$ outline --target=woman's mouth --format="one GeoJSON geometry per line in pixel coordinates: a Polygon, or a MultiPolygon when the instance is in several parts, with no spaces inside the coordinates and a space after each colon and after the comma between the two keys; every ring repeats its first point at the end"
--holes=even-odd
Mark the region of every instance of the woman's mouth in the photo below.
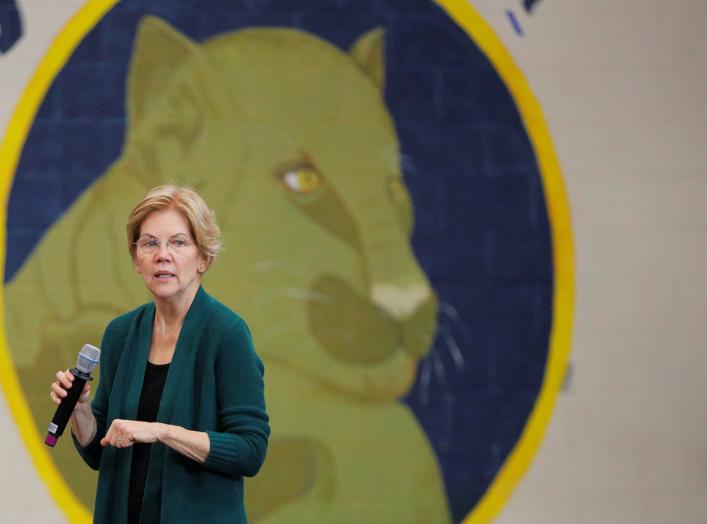
{"type": "Polygon", "coordinates": [[[159,280],[168,280],[175,277],[175,274],[170,272],[164,271],[160,271],[156,273],[155,272],[154,277],[159,280]]]}

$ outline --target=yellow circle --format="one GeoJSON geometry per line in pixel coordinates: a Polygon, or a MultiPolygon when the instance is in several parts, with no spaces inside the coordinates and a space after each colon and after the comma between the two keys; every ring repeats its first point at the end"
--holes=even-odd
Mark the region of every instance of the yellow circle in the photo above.
{"type": "MultiPolygon", "coordinates": [[[[554,278],[552,323],[550,335],[550,344],[543,386],[518,442],[480,501],[465,519],[463,524],[476,524],[488,522],[497,515],[526,471],[542,440],[565,375],[569,357],[574,299],[574,252],[568,201],[554,147],[540,107],[520,70],[491,28],[466,0],[435,0],[468,35],[491,62],[509,90],[518,108],[538,161],[551,228],[554,278]]],[[[24,92],[13,115],[0,147],[0,177],[2,197],[6,203],[20,155],[36,113],[48,89],[80,41],[119,0],[91,0],[84,5],[57,36],[24,92]]],[[[72,522],[91,523],[91,515],[70,490],[38,437],[39,433],[21,390],[5,339],[3,335],[0,339],[0,381],[17,426],[40,476],[47,485],[54,500],[72,522]]],[[[6,245],[6,208],[3,208],[0,244],[6,245]]],[[[4,335],[4,294],[0,303],[0,320],[4,335]]],[[[302,181],[309,190],[312,186],[312,180],[305,176],[302,181]]]]}

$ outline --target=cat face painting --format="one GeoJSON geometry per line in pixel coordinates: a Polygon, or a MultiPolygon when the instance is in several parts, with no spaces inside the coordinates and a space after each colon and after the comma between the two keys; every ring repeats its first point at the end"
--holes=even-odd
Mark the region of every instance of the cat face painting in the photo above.
{"type": "MultiPolygon", "coordinates": [[[[254,522],[447,522],[451,520],[439,468],[428,440],[409,408],[399,401],[413,386],[419,360],[427,354],[436,332],[437,296],[411,250],[412,204],[402,176],[395,127],[382,96],[385,80],[384,31],[378,27],[363,34],[346,52],[309,33],[292,29],[254,28],[225,33],[198,45],[158,18],[145,17],[140,24],[127,81],[128,130],[122,155],[53,225],[6,289],[8,343],[24,389],[30,390],[70,362],[83,341],[98,340],[108,320],[148,300],[124,246],[125,217],[148,188],[170,182],[196,187],[216,213],[224,235],[225,250],[205,276],[205,288],[247,318],[266,369],[266,399],[274,428],[268,458],[260,475],[248,483],[248,508],[254,522]],[[351,500],[368,500],[351,513],[351,500]]],[[[68,481],[85,505],[91,506],[94,484],[80,477],[91,475],[67,445],[54,457],[61,471],[76,462],[80,474],[68,481]]],[[[47,396],[27,397],[39,427],[50,417],[47,396]]]]}

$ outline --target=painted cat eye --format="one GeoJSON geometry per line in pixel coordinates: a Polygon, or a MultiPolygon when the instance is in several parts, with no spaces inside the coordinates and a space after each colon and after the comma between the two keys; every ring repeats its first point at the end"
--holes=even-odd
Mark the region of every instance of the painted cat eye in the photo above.
{"type": "Polygon", "coordinates": [[[306,165],[302,165],[285,171],[280,177],[283,184],[292,192],[300,194],[311,194],[320,188],[323,184],[323,179],[320,173],[314,167],[306,165]]]}

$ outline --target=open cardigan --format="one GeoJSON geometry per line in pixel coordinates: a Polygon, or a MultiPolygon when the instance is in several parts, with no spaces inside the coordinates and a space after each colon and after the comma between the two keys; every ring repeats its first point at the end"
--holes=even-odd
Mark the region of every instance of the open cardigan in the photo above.
{"type": "MultiPolygon", "coordinates": [[[[247,523],[243,497],[243,477],[256,475],[265,457],[270,429],[264,403],[263,365],[254,350],[249,330],[238,315],[210,296],[200,287],[184,320],[167,377],[156,421],[207,433],[210,441],[209,455],[205,463],[199,463],[159,443],[153,443],[142,508],[141,523],[247,523]]],[[[74,439],[77,449],[89,466],[99,471],[94,517],[94,523],[127,523],[128,493],[132,448],[101,447],[100,441],[114,419],[135,419],[151,342],[155,305],[148,303],[111,321],[103,336],[100,381],[92,405],[97,422],[97,434],[85,448],[74,439]]]]}

